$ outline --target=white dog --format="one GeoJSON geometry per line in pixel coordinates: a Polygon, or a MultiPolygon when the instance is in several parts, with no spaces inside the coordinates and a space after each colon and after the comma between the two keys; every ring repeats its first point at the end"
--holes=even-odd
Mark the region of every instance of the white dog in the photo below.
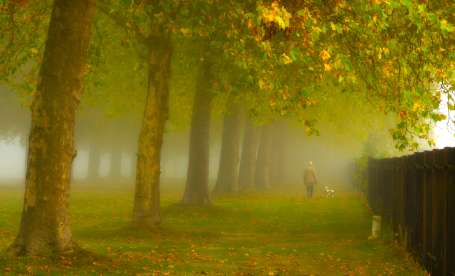
{"type": "Polygon", "coordinates": [[[324,187],[325,191],[325,194],[327,198],[334,198],[335,196],[335,190],[331,189],[327,186],[324,187]]]}

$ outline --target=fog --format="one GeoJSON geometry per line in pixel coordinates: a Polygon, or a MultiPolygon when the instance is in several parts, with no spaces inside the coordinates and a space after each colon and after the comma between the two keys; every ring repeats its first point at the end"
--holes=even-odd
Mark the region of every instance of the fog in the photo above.
{"type": "MultiPolygon", "coordinates": [[[[85,115],[79,117],[76,133],[77,155],[73,165],[73,177],[75,183],[112,182],[130,185],[134,184],[137,138],[139,131],[139,124],[134,124],[123,118],[110,118],[106,116],[97,114],[92,117],[85,115]],[[99,156],[99,161],[90,160],[94,148],[99,156]],[[96,129],[89,125],[95,121],[103,121],[96,125],[96,129]],[[90,170],[95,171],[94,175],[90,175],[90,170]]],[[[348,184],[354,160],[362,155],[364,149],[365,137],[357,138],[352,137],[346,133],[339,135],[329,128],[322,128],[319,136],[307,136],[299,125],[291,121],[283,121],[280,129],[272,134],[281,142],[275,144],[275,148],[280,146],[283,153],[283,162],[277,165],[282,166],[284,173],[279,185],[298,185],[302,180],[302,172],[308,162],[313,160],[321,182],[328,185],[348,184]]],[[[3,130],[0,142],[0,182],[4,185],[22,184],[25,176],[26,156],[26,145],[29,113],[20,100],[12,96],[13,94],[4,90],[1,95],[3,99],[2,104],[2,118],[20,118],[3,130]]],[[[188,165],[189,133],[189,127],[179,129],[165,133],[162,157],[162,181],[178,185],[183,189],[188,165]]],[[[212,124],[210,152],[210,162],[209,177],[212,186],[217,177],[221,146],[222,119],[218,118],[212,124]]]]}
{"type": "MultiPolygon", "coordinates": [[[[310,160],[314,163],[320,183],[333,187],[338,186],[350,187],[352,183],[356,160],[368,154],[368,145],[371,141],[371,134],[368,130],[369,126],[365,125],[359,130],[352,130],[359,125],[347,127],[340,131],[340,126],[323,119],[318,125],[319,135],[307,135],[301,125],[291,120],[281,120],[272,124],[281,126],[273,128],[273,151],[280,151],[280,160],[271,160],[272,170],[282,170],[279,179],[273,185],[276,189],[302,185],[302,173],[310,160]]],[[[139,132],[140,118],[105,115],[96,110],[82,110],[78,118],[76,133],[77,155],[73,164],[73,179],[75,184],[94,185],[99,182],[134,186],[137,139],[139,132]]],[[[22,185],[25,176],[26,158],[26,144],[29,126],[29,113],[25,103],[4,88],[0,95],[1,113],[4,123],[0,131],[0,185],[22,185]]],[[[164,139],[161,166],[161,175],[164,185],[172,185],[183,191],[187,172],[189,149],[189,126],[167,129],[164,139]]],[[[211,132],[209,178],[211,187],[216,182],[220,157],[222,134],[222,115],[212,121],[211,132]]],[[[388,134],[387,126],[375,130],[376,140],[374,147],[378,147],[383,154],[398,154],[393,148],[393,143],[388,134]]],[[[444,127],[444,122],[440,122],[434,129],[438,147],[445,147],[451,140],[450,130],[444,127]]],[[[259,129],[260,124],[255,123],[259,129]]]]}

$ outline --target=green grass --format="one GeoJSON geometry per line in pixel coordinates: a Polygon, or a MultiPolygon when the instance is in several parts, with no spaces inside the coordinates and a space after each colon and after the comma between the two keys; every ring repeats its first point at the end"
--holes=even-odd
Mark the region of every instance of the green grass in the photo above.
{"type": "MultiPolygon", "coordinates": [[[[214,206],[210,208],[185,207],[178,204],[180,194],[166,191],[163,195],[163,221],[160,228],[152,232],[135,230],[129,226],[132,202],[132,191],[125,188],[102,186],[92,189],[79,186],[73,189],[71,206],[74,237],[81,247],[102,257],[93,258],[48,260],[24,258],[14,259],[0,256],[0,274],[69,275],[114,275],[336,275],[424,275],[420,269],[401,248],[390,241],[369,241],[370,215],[359,196],[352,194],[344,194],[334,199],[316,198],[308,201],[300,195],[268,194],[221,198],[214,201],[214,206]]],[[[22,195],[20,189],[0,188],[0,249],[5,249],[13,240],[19,224],[22,195]]]]}

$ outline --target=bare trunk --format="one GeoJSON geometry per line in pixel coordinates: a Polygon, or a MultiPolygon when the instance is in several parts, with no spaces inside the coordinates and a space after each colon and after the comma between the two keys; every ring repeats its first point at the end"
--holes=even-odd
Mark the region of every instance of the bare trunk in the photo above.
{"type": "Polygon", "coordinates": [[[251,120],[248,119],[246,123],[244,136],[243,141],[242,152],[240,164],[239,179],[239,189],[242,191],[250,190],[254,187],[256,163],[259,143],[260,134],[259,129],[252,124],[251,120]]]}
{"type": "Polygon", "coordinates": [[[89,181],[95,181],[99,179],[100,159],[100,153],[96,145],[92,145],[90,149],[89,156],[89,161],[88,168],[87,177],[89,181]]]}
{"type": "Polygon", "coordinates": [[[171,40],[168,34],[160,30],[156,30],[157,36],[151,37],[151,43],[149,47],[149,60],[148,91],[146,103],[140,135],[139,139],[136,170],[136,182],[133,215],[133,222],[135,226],[150,228],[155,226],[160,223],[160,177],[161,169],[160,164],[164,130],[168,115],[169,82],[172,53],[171,40]]]}
{"type": "Polygon", "coordinates": [[[198,78],[197,87],[193,106],[190,139],[189,162],[185,192],[183,198],[183,204],[203,205],[207,205],[211,204],[208,185],[209,169],[209,151],[211,106],[212,96],[210,91],[212,78],[211,65],[208,61],[204,59],[201,66],[201,71],[198,78]]]}
{"type": "Polygon", "coordinates": [[[239,104],[231,102],[230,103],[231,108],[225,116],[224,121],[222,143],[219,168],[216,186],[213,193],[218,195],[230,193],[238,192],[238,179],[240,155],[240,145],[242,122],[242,110],[239,104]]]}
{"type": "Polygon", "coordinates": [[[40,82],[32,104],[32,123],[29,139],[28,158],[24,202],[20,228],[17,238],[10,248],[10,252],[16,255],[45,255],[69,253],[76,248],[72,240],[69,218],[69,194],[72,163],[76,153],[74,143],[74,136],[75,114],[83,91],[82,87],[87,55],[90,41],[92,19],[95,11],[95,0],[55,0],[43,62],[40,73],[40,82]]]}
{"type": "Polygon", "coordinates": [[[257,189],[262,190],[270,188],[270,180],[271,158],[271,145],[272,127],[269,125],[264,125],[262,128],[257,160],[256,166],[255,181],[255,185],[257,189]]]}

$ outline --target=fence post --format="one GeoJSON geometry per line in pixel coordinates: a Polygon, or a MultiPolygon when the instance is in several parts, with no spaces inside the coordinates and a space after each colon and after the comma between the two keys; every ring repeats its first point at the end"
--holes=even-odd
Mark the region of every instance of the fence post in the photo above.
{"type": "Polygon", "coordinates": [[[376,174],[376,167],[375,160],[369,156],[368,161],[368,200],[369,206],[373,213],[377,213],[376,202],[376,196],[377,196],[375,192],[377,183],[376,174]]]}
{"type": "Polygon", "coordinates": [[[400,176],[399,180],[400,186],[400,198],[399,221],[400,225],[399,227],[400,233],[400,237],[402,244],[406,246],[408,237],[407,236],[407,230],[406,232],[407,227],[406,223],[407,211],[406,207],[407,199],[407,158],[402,156],[399,160],[400,164],[400,176]]]}
{"type": "Polygon", "coordinates": [[[406,189],[405,193],[407,194],[406,198],[405,209],[405,221],[407,237],[406,244],[406,248],[413,254],[415,254],[415,244],[415,230],[416,226],[415,223],[417,206],[416,205],[416,195],[415,168],[414,163],[415,154],[410,156],[406,157],[405,161],[406,167],[406,174],[405,179],[406,185],[406,189]]]}
{"type": "Polygon", "coordinates": [[[431,195],[432,190],[431,187],[433,174],[432,171],[432,167],[433,163],[432,158],[432,151],[424,151],[424,172],[423,195],[423,250],[423,254],[422,258],[424,266],[431,272],[431,259],[429,258],[431,250],[431,226],[432,218],[431,220],[432,206],[432,193],[431,195]]]}
{"type": "Polygon", "coordinates": [[[390,188],[393,187],[391,183],[393,180],[391,179],[390,160],[388,159],[385,159],[381,160],[381,185],[380,185],[382,192],[381,190],[382,201],[381,199],[382,205],[383,221],[390,224],[391,222],[391,193],[390,188]]]}
{"type": "Polygon", "coordinates": [[[431,248],[429,255],[431,262],[431,271],[433,275],[443,275],[443,237],[444,233],[443,228],[443,216],[445,211],[444,202],[444,195],[445,197],[444,189],[445,175],[446,173],[444,163],[444,151],[440,150],[435,150],[432,152],[433,158],[432,170],[433,176],[432,175],[431,195],[432,206],[431,217],[431,248]]]}
{"type": "Polygon", "coordinates": [[[425,195],[424,191],[425,185],[425,178],[424,157],[424,153],[421,152],[416,154],[414,159],[416,171],[415,179],[416,181],[416,204],[417,208],[416,213],[416,235],[415,233],[416,239],[416,253],[422,263],[425,252],[423,243],[424,239],[424,203],[425,195]]]}
{"type": "Polygon", "coordinates": [[[375,189],[376,197],[375,195],[377,210],[377,214],[378,214],[382,217],[384,222],[384,201],[383,203],[384,195],[384,168],[384,164],[383,160],[377,160],[375,161],[376,167],[376,171],[375,169],[376,175],[376,184],[375,189]]]}
{"type": "Polygon", "coordinates": [[[455,148],[447,148],[447,167],[448,171],[447,188],[447,199],[446,204],[447,208],[447,212],[445,215],[445,221],[447,222],[446,237],[446,251],[447,271],[447,275],[455,275],[455,262],[452,260],[455,260],[455,196],[455,148]]]}
{"type": "Polygon", "coordinates": [[[390,182],[391,186],[389,192],[390,190],[390,198],[391,220],[391,224],[393,232],[394,238],[397,239],[398,237],[398,205],[399,195],[398,191],[399,185],[398,186],[399,163],[397,162],[397,158],[393,158],[389,159],[389,166],[390,182]]]}

